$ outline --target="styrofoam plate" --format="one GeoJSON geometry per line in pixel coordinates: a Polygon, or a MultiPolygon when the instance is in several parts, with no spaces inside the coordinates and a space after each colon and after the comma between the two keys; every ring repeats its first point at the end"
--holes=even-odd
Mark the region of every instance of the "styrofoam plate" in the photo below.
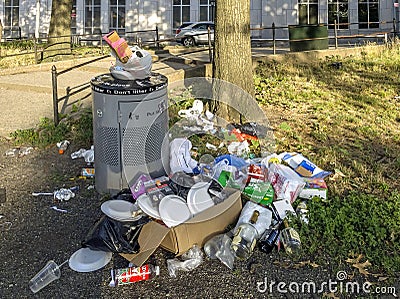
{"type": "Polygon", "coordinates": [[[112,257],[112,253],[110,252],[98,251],[92,250],[89,248],[81,248],[71,255],[69,259],[69,267],[73,270],[79,272],[91,272],[99,269],[103,267],[109,263],[112,257]]]}
{"type": "Polygon", "coordinates": [[[134,204],[125,200],[120,200],[114,199],[116,200],[110,200],[105,202],[101,205],[101,209],[103,213],[113,219],[121,221],[122,220],[131,221],[136,219],[139,217],[132,217],[132,213],[137,210],[137,206],[134,204]]]}
{"type": "Polygon", "coordinates": [[[188,193],[187,200],[187,204],[190,211],[193,215],[197,214],[213,206],[215,204],[214,203],[208,191],[210,184],[209,182],[198,182],[192,186],[188,193]]]}
{"type": "Polygon", "coordinates": [[[155,207],[153,205],[149,196],[146,195],[148,194],[143,194],[138,197],[137,202],[140,209],[145,213],[151,217],[161,220],[161,218],[158,209],[155,207]]]}
{"type": "Polygon", "coordinates": [[[178,225],[184,222],[192,217],[192,214],[189,209],[186,203],[182,197],[175,195],[169,195],[162,198],[159,207],[159,211],[162,221],[169,227],[173,227],[178,225]]]}

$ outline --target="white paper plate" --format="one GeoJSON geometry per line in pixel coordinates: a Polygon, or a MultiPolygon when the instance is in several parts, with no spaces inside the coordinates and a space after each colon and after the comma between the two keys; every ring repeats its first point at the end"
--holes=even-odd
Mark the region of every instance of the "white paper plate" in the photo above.
{"type": "Polygon", "coordinates": [[[103,267],[109,263],[112,257],[112,253],[110,252],[98,251],[92,250],[89,248],[81,248],[71,255],[69,259],[69,267],[73,270],[79,272],[91,272],[99,269],[103,267]]]}
{"type": "Polygon", "coordinates": [[[215,204],[214,203],[209,193],[208,194],[208,189],[210,185],[210,182],[199,182],[192,186],[188,193],[187,200],[187,204],[190,211],[193,215],[197,214],[213,206],[215,204]]]}
{"type": "Polygon", "coordinates": [[[132,221],[137,219],[141,217],[137,216],[132,218],[132,213],[138,209],[133,203],[123,200],[110,200],[105,202],[101,205],[101,209],[103,213],[113,219],[120,221],[132,221]]]}
{"type": "Polygon", "coordinates": [[[140,209],[145,213],[151,217],[155,218],[160,220],[161,218],[158,210],[154,207],[153,206],[150,197],[145,194],[143,194],[138,197],[137,202],[140,209]]]}
{"type": "Polygon", "coordinates": [[[159,210],[162,221],[169,227],[173,227],[179,225],[187,220],[193,216],[189,209],[186,203],[182,197],[175,195],[169,195],[162,198],[159,206],[159,210]]]}

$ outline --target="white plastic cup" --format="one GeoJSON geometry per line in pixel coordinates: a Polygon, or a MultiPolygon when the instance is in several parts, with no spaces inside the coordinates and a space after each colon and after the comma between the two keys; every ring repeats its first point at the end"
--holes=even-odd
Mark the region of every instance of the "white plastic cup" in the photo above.
{"type": "Polygon", "coordinates": [[[53,281],[60,278],[61,274],[60,268],[53,260],[49,260],[46,266],[41,269],[29,282],[29,286],[32,291],[32,292],[36,293],[37,292],[49,284],[53,281]]]}

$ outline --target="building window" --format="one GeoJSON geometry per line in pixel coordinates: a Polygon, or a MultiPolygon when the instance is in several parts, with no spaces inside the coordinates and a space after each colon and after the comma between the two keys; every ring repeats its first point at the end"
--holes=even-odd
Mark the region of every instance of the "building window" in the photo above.
{"type": "Polygon", "coordinates": [[[337,25],[337,29],[348,29],[349,25],[348,2],[348,0],[329,0],[328,3],[328,27],[333,30],[335,21],[336,21],[337,25]]]}
{"type": "Polygon", "coordinates": [[[73,0],[71,15],[71,34],[76,34],[77,30],[76,17],[77,17],[76,4],[76,0],[73,0]]]}
{"type": "Polygon", "coordinates": [[[214,17],[215,9],[214,11],[215,0],[200,0],[200,12],[199,21],[214,21],[214,17]]]}
{"type": "Polygon", "coordinates": [[[4,37],[9,37],[11,38],[20,37],[18,28],[19,24],[19,0],[5,0],[4,7],[4,37]]]}
{"type": "Polygon", "coordinates": [[[173,28],[175,29],[179,27],[183,22],[189,22],[190,20],[190,0],[173,0],[173,28]]]}
{"type": "Polygon", "coordinates": [[[85,0],[85,12],[84,33],[87,34],[100,34],[101,32],[101,0],[85,0]]]}
{"type": "Polygon", "coordinates": [[[318,24],[318,0],[299,0],[298,5],[299,3],[299,24],[301,25],[314,24],[318,24]]]}
{"type": "Polygon", "coordinates": [[[379,28],[379,1],[377,0],[359,0],[358,5],[358,15],[359,27],[360,29],[379,28]]]}
{"type": "Polygon", "coordinates": [[[110,31],[114,30],[118,32],[120,34],[125,34],[125,0],[110,0],[109,10],[110,12],[110,22],[109,27],[110,31]]]}

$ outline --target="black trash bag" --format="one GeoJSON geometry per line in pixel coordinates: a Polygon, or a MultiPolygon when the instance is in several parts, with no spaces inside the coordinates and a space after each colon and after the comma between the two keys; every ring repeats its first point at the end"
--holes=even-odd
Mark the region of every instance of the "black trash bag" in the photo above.
{"type": "Polygon", "coordinates": [[[225,188],[216,180],[214,178],[211,182],[209,187],[208,190],[207,190],[212,199],[214,203],[214,204],[218,204],[224,201],[228,196],[227,192],[223,189],[225,188]]]}
{"type": "Polygon", "coordinates": [[[169,188],[170,187],[174,194],[179,196],[187,200],[187,196],[190,189],[195,183],[195,181],[192,176],[183,172],[177,172],[173,174],[168,183],[169,188]]]}
{"type": "Polygon", "coordinates": [[[104,215],[98,220],[90,230],[85,238],[82,242],[82,247],[87,247],[93,250],[97,250],[116,253],[127,253],[132,254],[136,253],[140,250],[140,246],[138,242],[138,237],[144,224],[150,221],[149,217],[141,217],[138,221],[121,222],[104,215]]]}
{"type": "Polygon", "coordinates": [[[260,138],[265,138],[267,134],[268,128],[265,126],[261,124],[253,122],[249,122],[242,124],[232,123],[228,125],[228,129],[232,129],[232,127],[238,129],[243,133],[249,135],[260,138]]]}
{"type": "Polygon", "coordinates": [[[135,203],[136,200],[133,197],[132,193],[130,189],[127,188],[120,191],[120,192],[115,195],[114,195],[109,199],[112,200],[123,200],[128,201],[132,203],[135,203]]]}

